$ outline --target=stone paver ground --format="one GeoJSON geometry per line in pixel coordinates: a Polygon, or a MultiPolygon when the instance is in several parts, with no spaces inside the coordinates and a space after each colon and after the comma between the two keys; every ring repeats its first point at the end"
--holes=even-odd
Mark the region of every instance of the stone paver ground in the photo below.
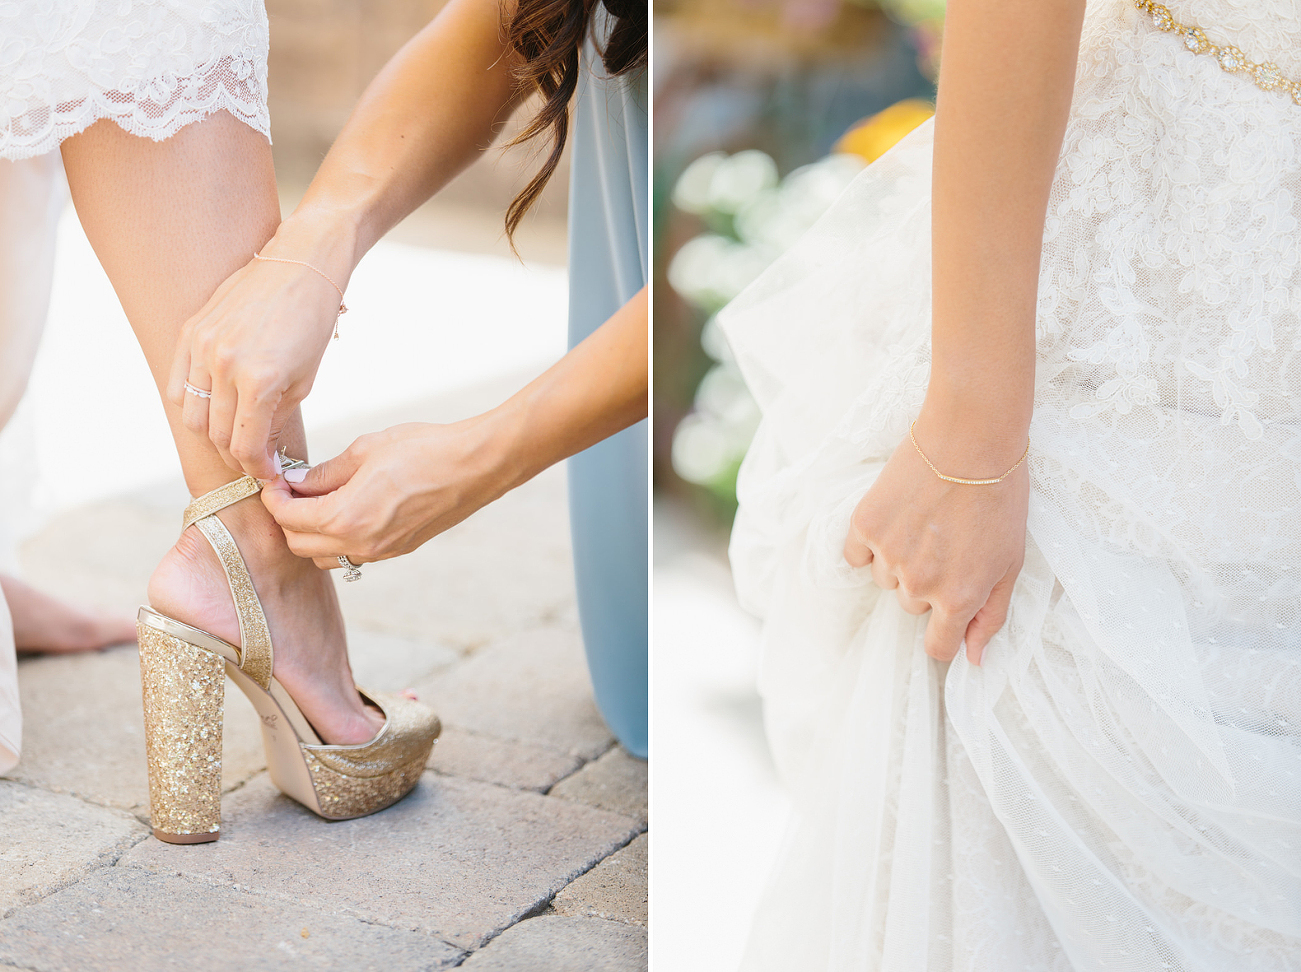
{"type": "MultiPolygon", "coordinates": [[[[445,731],[415,792],[388,811],[359,820],[327,824],[276,791],[267,778],[255,716],[238,691],[228,691],[223,763],[223,836],[217,843],[177,847],[150,838],[138,667],[134,644],[91,655],[22,660],[19,674],[26,719],[24,761],[0,783],[0,969],[64,972],[181,970],[434,970],[461,966],[481,972],[629,972],[647,969],[647,767],[617,746],[593,704],[578,628],[571,575],[563,470],[547,472],[402,560],[367,566],[363,583],[340,587],[358,683],[385,691],[413,687],[441,713],[445,731]]],[[[66,597],[134,613],[154,563],[174,540],[186,492],[175,482],[75,511],[52,521],[23,551],[30,580],[66,597]]],[[[335,455],[359,432],[413,419],[449,421],[490,405],[519,382],[507,381],[314,434],[313,455],[335,455]]]]}

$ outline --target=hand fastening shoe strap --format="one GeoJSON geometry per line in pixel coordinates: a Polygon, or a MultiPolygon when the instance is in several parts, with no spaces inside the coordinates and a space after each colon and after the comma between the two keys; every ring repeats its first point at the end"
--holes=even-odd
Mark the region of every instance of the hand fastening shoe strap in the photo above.
{"type": "Polygon", "coordinates": [[[269,689],[272,670],[272,649],[270,633],[261,604],[242,556],[231,534],[215,513],[259,492],[262,484],[254,477],[243,477],[197,498],[185,509],[183,529],[195,524],[208,540],[219,557],[230,586],[238,618],[241,638],[239,668],[264,689],[269,689]]]}

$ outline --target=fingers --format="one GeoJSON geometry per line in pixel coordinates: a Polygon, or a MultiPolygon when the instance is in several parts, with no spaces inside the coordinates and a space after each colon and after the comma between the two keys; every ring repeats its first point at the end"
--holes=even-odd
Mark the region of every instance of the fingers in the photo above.
{"type": "Polygon", "coordinates": [[[857,531],[851,527],[844,549],[845,560],[852,566],[858,568],[870,564],[874,584],[886,590],[895,590],[897,599],[905,611],[914,615],[921,615],[930,610],[930,604],[926,601],[911,595],[900,585],[897,577],[884,560],[875,556],[871,548],[859,535],[857,531]]]}
{"type": "Polygon", "coordinates": [[[263,491],[263,504],[284,530],[289,548],[299,557],[313,560],[320,569],[339,569],[338,557],[347,554],[355,565],[366,561],[358,555],[367,545],[355,537],[355,518],[342,516],[345,507],[356,509],[360,500],[339,491],[352,480],[361,464],[361,458],[351,449],[340,456],[307,470],[287,470],[284,477],[268,484],[263,491]]]}
{"type": "Polygon", "coordinates": [[[930,610],[930,605],[927,601],[911,595],[899,582],[897,577],[884,560],[876,555],[854,522],[846,539],[843,554],[845,559],[852,567],[859,568],[870,564],[874,584],[886,590],[893,589],[900,604],[907,613],[920,616],[930,610]]]}
{"type": "MultiPolygon", "coordinates": [[[[298,557],[313,560],[316,566],[324,571],[341,568],[338,557],[347,553],[345,542],[321,532],[335,511],[329,508],[334,502],[334,497],[294,497],[289,486],[283,479],[277,479],[264,485],[262,499],[265,507],[282,527],[288,547],[298,557]]],[[[362,563],[358,557],[351,557],[354,564],[362,563]]]]}
{"type": "Polygon", "coordinates": [[[884,590],[895,590],[899,585],[898,578],[889,568],[884,560],[875,556],[871,561],[871,574],[874,582],[884,590]]]}
{"type": "Polygon", "coordinates": [[[898,575],[885,559],[877,555],[855,529],[851,529],[844,546],[844,558],[854,567],[870,566],[873,582],[883,590],[892,590],[904,611],[917,617],[931,611],[925,634],[925,651],[940,661],[951,661],[966,643],[969,661],[979,666],[985,645],[1004,623],[1019,564],[997,583],[978,611],[961,606],[965,598],[945,598],[941,590],[932,590],[924,580],[920,589],[924,596],[915,596],[901,583],[898,575]],[[942,607],[947,600],[951,606],[942,607]]]}
{"type": "Polygon", "coordinates": [[[286,508],[288,503],[294,499],[291,484],[286,482],[284,478],[277,478],[266,483],[263,487],[261,497],[269,512],[277,508],[286,508]]]}
{"type": "Polygon", "coordinates": [[[299,496],[314,497],[333,492],[349,482],[361,466],[362,459],[352,447],[341,455],[305,470],[289,470],[284,477],[292,484],[293,492],[299,496]]]}
{"type": "Polygon", "coordinates": [[[871,562],[873,558],[873,553],[871,547],[852,524],[844,545],[843,552],[844,559],[853,567],[860,568],[871,562]]]}
{"type": "Polygon", "coordinates": [[[953,612],[941,607],[933,606],[931,615],[926,628],[924,639],[926,654],[941,661],[951,661],[957,654],[961,647],[963,638],[972,615],[967,612],[953,612]]]}
{"type": "Polygon", "coordinates": [[[965,643],[969,662],[977,666],[981,665],[985,648],[990,640],[1002,627],[1006,621],[1015,584],[1021,565],[1018,563],[1012,566],[994,586],[977,609],[973,611],[969,606],[976,601],[955,600],[953,609],[935,605],[924,637],[927,654],[944,661],[952,660],[965,643]]]}
{"type": "MultiPolygon", "coordinates": [[[[238,396],[235,388],[227,382],[215,380],[212,389],[212,397],[208,402],[207,422],[208,426],[207,434],[209,439],[216,448],[227,466],[240,471],[241,465],[231,451],[231,431],[238,405],[238,396]]],[[[274,472],[269,476],[260,476],[256,478],[274,478],[274,472]]]]}
{"type": "Polygon", "coordinates": [[[267,483],[261,492],[264,505],[284,531],[293,551],[300,557],[328,556],[330,551],[323,551],[316,547],[299,549],[294,543],[294,536],[311,537],[321,534],[336,512],[338,498],[334,493],[318,497],[298,497],[291,492],[291,486],[282,477],[267,483]]]}
{"type": "MultiPolygon", "coordinates": [[[[287,543],[291,551],[297,556],[314,561],[319,568],[328,570],[341,568],[338,560],[338,556],[348,556],[356,566],[369,561],[348,551],[354,543],[328,534],[316,533],[302,533],[286,530],[285,534],[287,543]]],[[[307,503],[316,501],[309,499],[296,499],[295,503],[307,503]]]]}
{"type": "Polygon", "coordinates": [[[981,664],[984,650],[990,640],[1005,623],[1016,578],[1019,572],[1019,564],[1003,577],[995,586],[986,602],[971,620],[966,629],[965,638],[968,660],[977,666],[981,664]]]}
{"type": "Polygon", "coordinates": [[[192,362],[190,372],[182,384],[182,423],[190,432],[207,437],[209,425],[209,412],[212,383],[210,375],[198,362],[192,362]]]}
{"type": "MultiPolygon", "coordinates": [[[[338,556],[313,557],[313,562],[319,569],[328,571],[340,569],[344,566],[339,562],[338,556]]],[[[361,566],[368,563],[373,563],[373,561],[354,555],[345,555],[354,566],[361,566]]]]}
{"type": "Polygon", "coordinates": [[[262,480],[274,480],[278,473],[273,457],[272,431],[276,402],[269,399],[258,399],[250,395],[240,395],[236,406],[229,416],[214,409],[210,420],[214,425],[214,443],[221,447],[215,440],[216,429],[229,430],[229,452],[233,460],[246,474],[262,480]]]}
{"type": "Polygon", "coordinates": [[[924,614],[932,608],[929,602],[912,596],[905,591],[900,585],[895,591],[896,597],[900,604],[907,613],[918,616],[924,614]]]}

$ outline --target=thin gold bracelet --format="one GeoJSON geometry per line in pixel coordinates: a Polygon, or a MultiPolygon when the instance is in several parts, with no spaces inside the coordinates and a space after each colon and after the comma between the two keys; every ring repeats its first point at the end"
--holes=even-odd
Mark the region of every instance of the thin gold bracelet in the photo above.
{"type": "Polygon", "coordinates": [[[340,303],[335,322],[333,338],[336,342],[339,338],[339,319],[348,312],[344,299],[344,292],[332,278],[316,267],[304,261],[290,259],[266,257],[255,251],[252,259],[265,262],[275,262],[303,266],[313,271],[330,283],[339,294],[340,298],[340,303]]]}
{"type": "Polygon", "coordinates": [[[922,451],[914,435],[915,420],[909,427],[909,436],[917,452],[939,479],[948,482],[965,485],[990,485],[1002,482],[1024,462],[1028,455],[1029,447],[1029,441],[1024,453],[1010,469],[998,478],[977,480],[952,477],[941,473],[922,451]]]}

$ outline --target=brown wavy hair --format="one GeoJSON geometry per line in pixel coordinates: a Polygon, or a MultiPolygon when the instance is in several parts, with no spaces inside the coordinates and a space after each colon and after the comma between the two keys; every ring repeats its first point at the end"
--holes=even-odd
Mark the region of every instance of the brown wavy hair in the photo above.
{"type": "Polygon", "coordinates": [[[580,67],[579,53],[588,33],[597,5],[602,2],[614,21],[603,49],[598,51],[609,76],[620,76],[645,68],[647,61],[648,23],[648,0],[520,0],[507,26],[507,42],[520,61],[515,76],[523,92],[540,94],[544,103],[525,128],[507,144],[512,147],[542,136],[550,141],[550,148],[540,169],[508,207],[505,223],[508,239],[513,240],[513,234],[525,214],[534,205],[557,168],[567,139],[570,121],[569,108],[578,83],[580,67]]]}

